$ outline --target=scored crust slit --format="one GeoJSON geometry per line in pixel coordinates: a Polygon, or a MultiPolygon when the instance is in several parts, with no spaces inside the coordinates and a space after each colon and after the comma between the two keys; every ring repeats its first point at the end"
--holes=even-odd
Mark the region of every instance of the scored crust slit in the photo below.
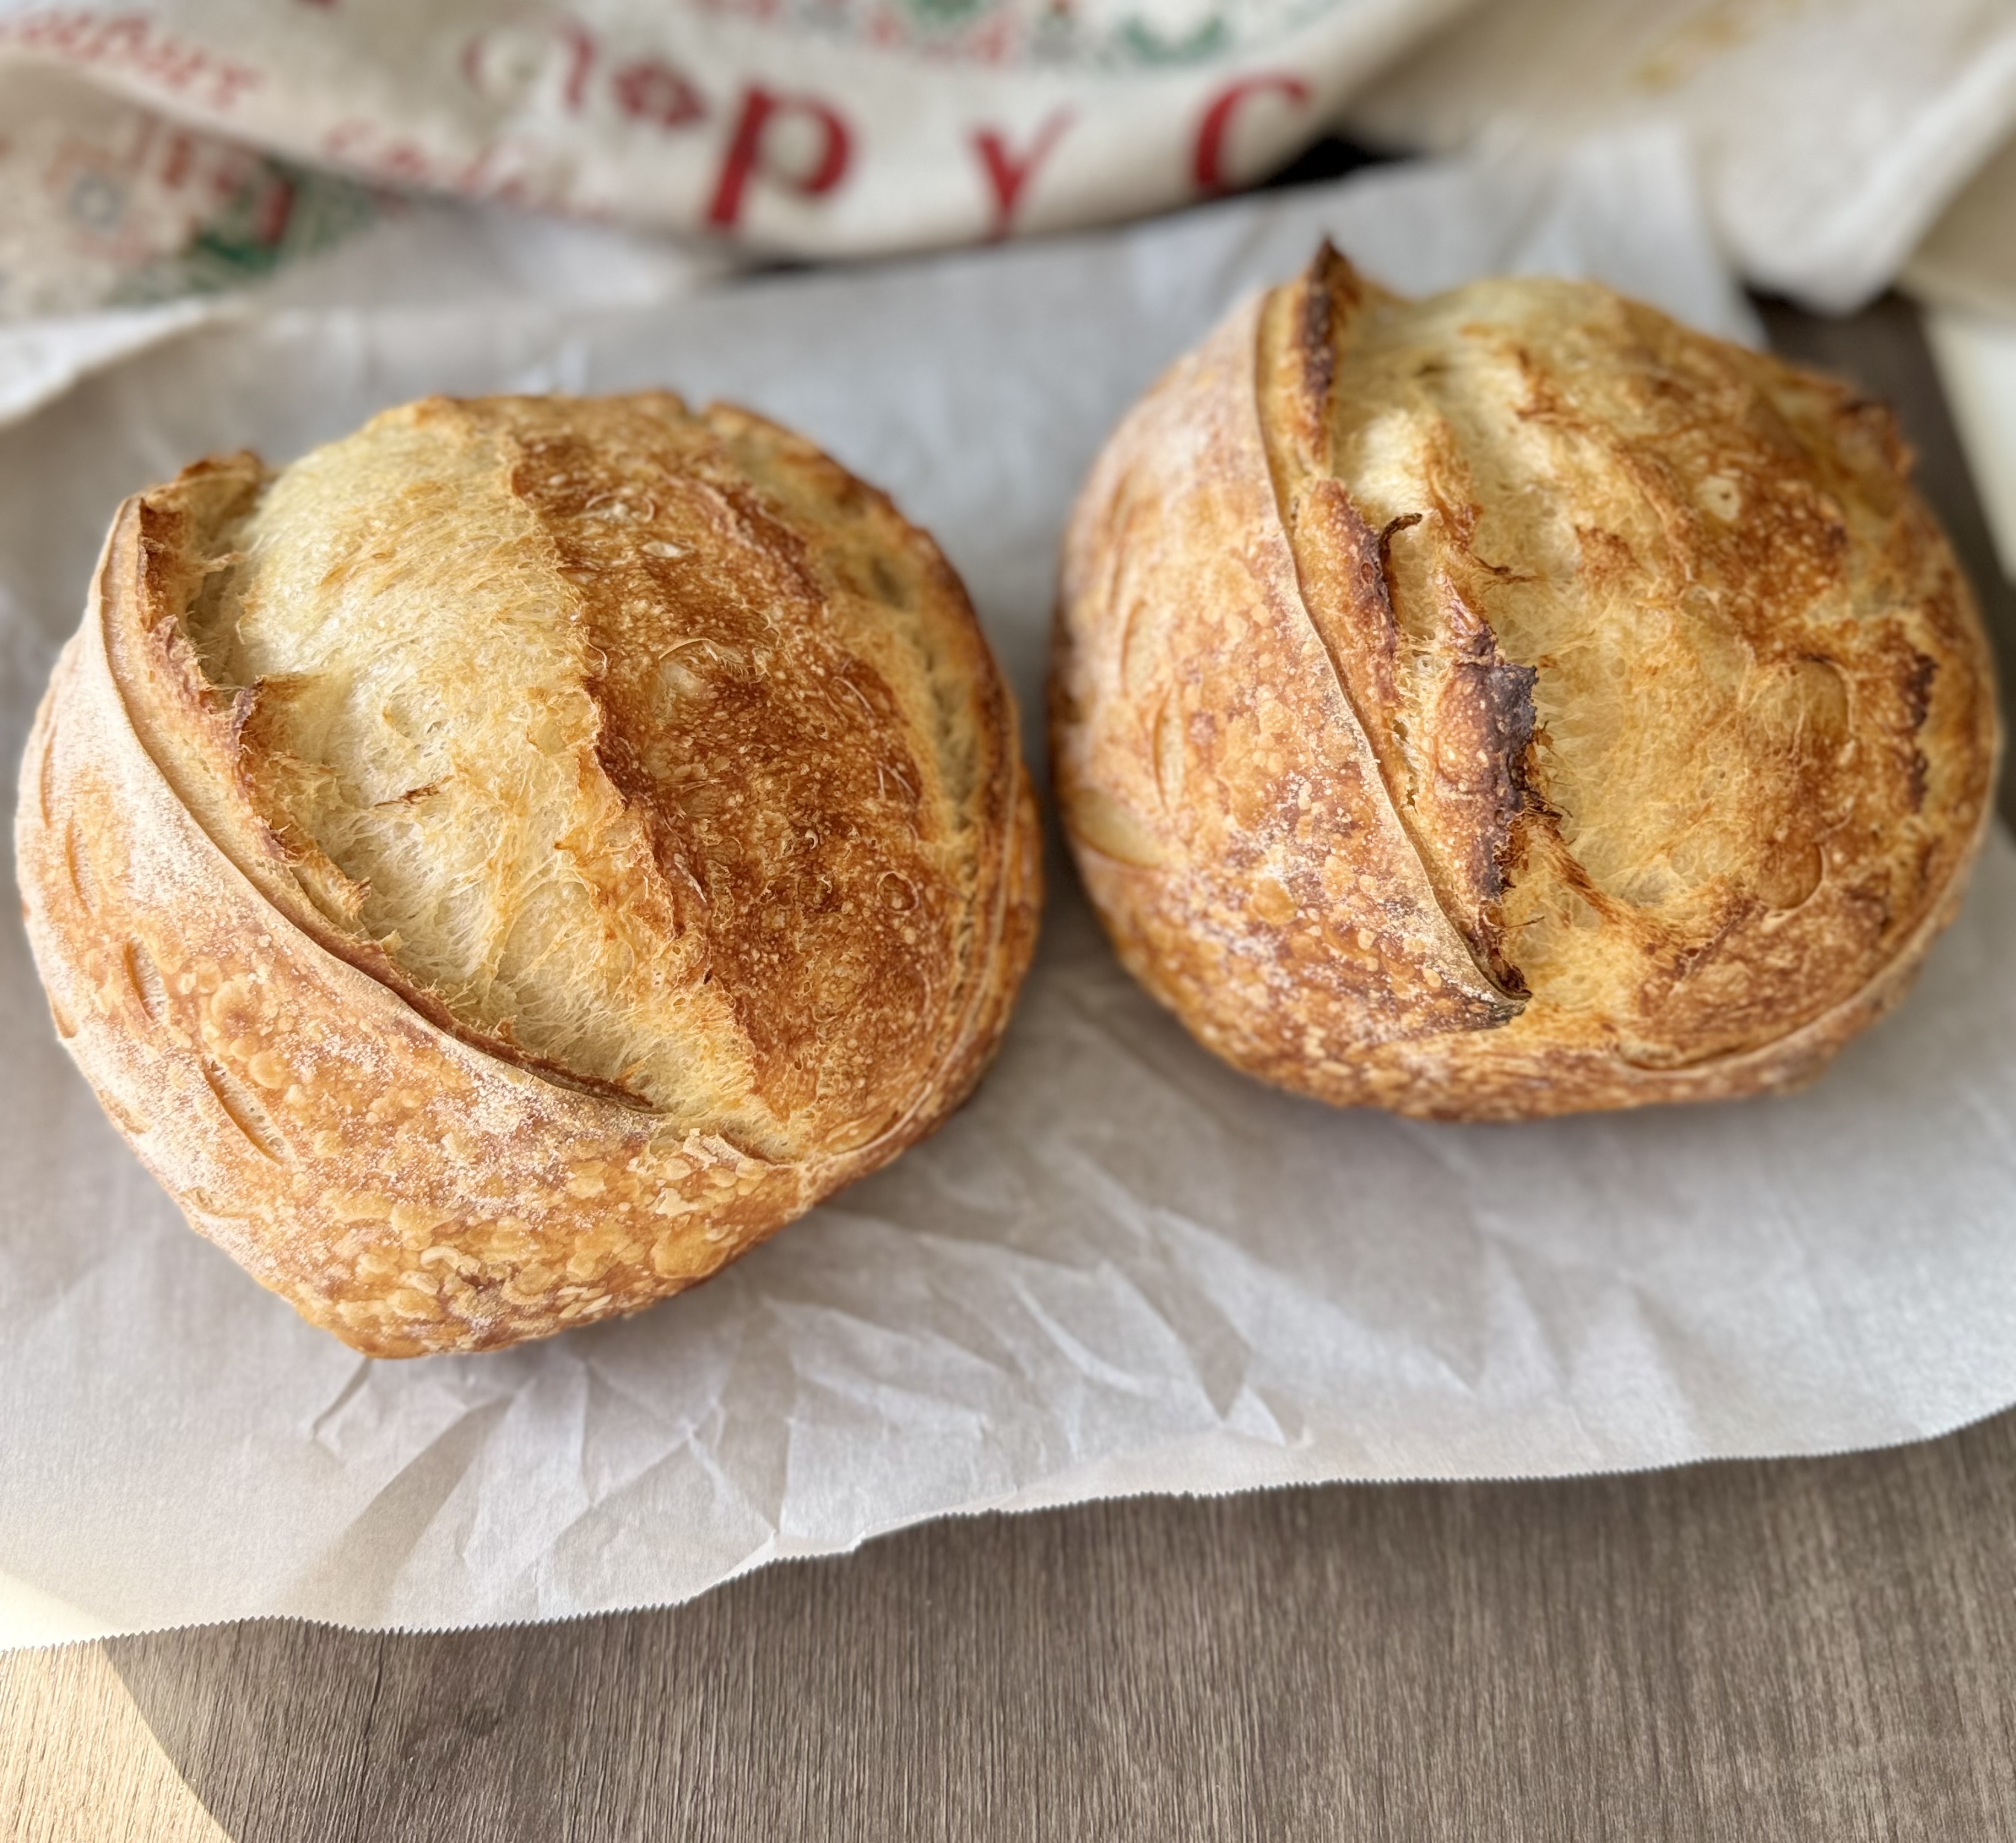
{"type": "Polygon", "coordinates": [[[1799,1083],[1898,995],[1957,903],[1988,823],[1999,740],[1989,653],[1972,597],[1935,521],[1908,484],[1909,459],[1888,412],[1833,381],[1698,333],[1594,284],[1528,278],[1482,282],[1418,303],[1385,292],[1326,247],[1304,276],[1248,304],[1153,388],[1111,438],[1078,499],[1067,540],[1050,692],[1054,782],[1081,876],[1125,963],[1209,1047],[1260,1078],[1330,1100],[1441,1117],[1501,1118],[1739,1094],[1799,1083]]]}
{"type": "Polygon", "coordinates": [[[505,398],[411,405],[273,474],[249,455],[201,463],[121,509],[83,625],[59,663],[30,746],[16,837],[32,942],[64,1039],[121,1129],[196,1226],[313,1320],[374,1355],[491,1348],[627,1311],[692,1283],[929,1131],[968,1093],[995,1048],[1033,945],[1039,879],[1036,825],[1008,693],[956,578],[930,539],[812,445],[749,413],[653,393],[611,399],[505,398]]]}

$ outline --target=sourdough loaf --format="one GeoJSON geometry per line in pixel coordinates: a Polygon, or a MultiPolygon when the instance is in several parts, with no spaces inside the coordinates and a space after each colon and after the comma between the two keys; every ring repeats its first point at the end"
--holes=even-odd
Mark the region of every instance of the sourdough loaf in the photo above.
{"type": "Polygon", "coordinates": [[[1488,280],[1419,303],[1384,291],[1326,247],[1305,275],[1247,304],[1157,384],[1113,435],[1079,498],[1067,542],[1050,695],[1055,784],[1080,873],[1126,965],[1212,1049],[1263,1079],[1330,1100],[1449,1118],[1503,1118],[1736,1095],[1800,1082],[1898,995],[1957,903],[1989,815],[1999,738],[1989,656],[1974,603],[1943,536],[1908,482],[1909,459],[1888,412],[1837,383],[1687,329],[1598,285],[1543,279],[1488,280]]]}
{"type": "Polygon", "coordinates": [[[927,535],[811,444],[750,413],[650,394],[416,403],[272,473],[249,454],[200,463],[120,509],[80,631],[62,657],[29,745],[16,836],[30,932],[59,1031],[113,1120],[196,1226],[320,1326],[377,1355],[492,1348],[629,1311],[691,1284],[929,1131],[967,1094],[995,1049],[1031,948],[1039,895],[1037,832],[1010,697],[956,576],[927,535]]]}

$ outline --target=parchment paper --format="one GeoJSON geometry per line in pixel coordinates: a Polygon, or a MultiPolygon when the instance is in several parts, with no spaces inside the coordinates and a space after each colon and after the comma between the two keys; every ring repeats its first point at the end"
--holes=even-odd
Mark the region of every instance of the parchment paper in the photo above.
{"type": "MultiPolygon", "coordinates": [[[[1997,836],[1969,905],[1907,1003],[1799,1097],[1515,1128],[1435,1128],[1291,1100],[1217,1065],[1125,979],[1060,866],[1039,961],[998,1067],[941,1132],[699,1291],[632,1319],[491,1357],[371,1363],[308,1326],[188,1231],[106,1124],[56,1042],[16,924],[0,934],[0,1644],[263,1614],[431,1627],[671,1602],[772,1557],[833,1551],[918,1517],[1140,1491],[1215,1492],[1302,1480],[1539,1475],[1874,1445],[1935,1433],[2016,1400],[2016,855],[1997,836]]],[[[966,576],[1025,704],[1035,709],[1059,524],[1096,443],[1134,393],[1247,288],[1303,262],[1320,229],[1395,285],[1421,289],[1503,266],[1600,272],[1706,326],[1746,331],[1669,144],[1615,145],[1555,176],[1436,168],[1206,211],[1114,236],[729,289],[662,308],[282,311],[195,332],[99,376],[0,437],[0,707],[9,766],[115,499],[200,452],[251,443],[279,459],[423,391],[671,385],[740,398],[805,428],[935,530],[966,576]]]]}

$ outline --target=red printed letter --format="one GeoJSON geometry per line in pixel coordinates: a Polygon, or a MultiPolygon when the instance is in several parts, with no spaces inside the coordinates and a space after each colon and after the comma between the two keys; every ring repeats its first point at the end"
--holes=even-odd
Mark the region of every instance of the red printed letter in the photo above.
{"type": "Polygon", "coordinates": [[[1009,148],[1003,135],[992,128],[975,131],[973,139],[992,190],[995,209],[991,236],[997,239],[1006,236],[1021,195],[1031,175],[1048,156],[1071,123],[1073,113],[1067,108],[1055,110],[1045,121],[1025,154],[1018,158],[1009,148]]]}
{"type": "Polygon", "coordinates": [[[1309,102],[1308,86],[1297,77],[1284,74],[1269,74],[1243,78],[1227,87],[1209,106],[1202,117],[1195,146],[1193,171],[1196,183],[1202,191],[1216,193],[1229,189],[1222,169],[1224,143],[1235,114],[1246,99],[1265,92],[1280,94],[1299,106],[1309,102]]]}
{"type": "Polygon", "coordinates": [[[737,122],[729,140],[706,219],[720,229],[733,228],[740,220],[745,189],[752,176],[771,178],[805,196],[815,197],[833,189],[845,172],[850,153],[850,138],[844,122],[830,106],[808,96],[779,96],[758,86],[747,89],[737,122]],[[801,173],[776,172],[763,163],[765,136],[773,122],[795,117],[811,123],[822,135],[820,153],[808,171],[801,173]]]}

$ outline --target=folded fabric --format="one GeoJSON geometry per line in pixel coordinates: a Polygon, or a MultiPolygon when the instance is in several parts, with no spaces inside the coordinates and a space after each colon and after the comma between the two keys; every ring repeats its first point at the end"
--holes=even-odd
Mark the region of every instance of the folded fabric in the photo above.
{"type": "Polygon", "coordinates": [[[1119,219],[1237,188],[1266,174],[1327,127],[1354,86],[1469,0],[581,0],[535,11],[491,0],[322,0],[278,9],[255,0],[137,0],[116,12],[0,1],[0,318],[146,299],[265,272],[372,215],[373,191],[326,175],[703,235],[750,250],[825,257],[942,244],[1119,219]]]}
{"type": "Polygon", "coordinates": [[[1623,122],[1671,124],[1686,136],[1712,223],[1730,259],[1751,283],[1829,312],[1850,310],[1879,292],[1898,272],[1946,203],[2016,127],[2016,7],[2004,0],[1836,0],[1810,5],[1758,0],[1504,0],[1439,35],[1351,105],[1350,124],[1371,140],[1417,150],[1555,149],[1623,122]]]}

